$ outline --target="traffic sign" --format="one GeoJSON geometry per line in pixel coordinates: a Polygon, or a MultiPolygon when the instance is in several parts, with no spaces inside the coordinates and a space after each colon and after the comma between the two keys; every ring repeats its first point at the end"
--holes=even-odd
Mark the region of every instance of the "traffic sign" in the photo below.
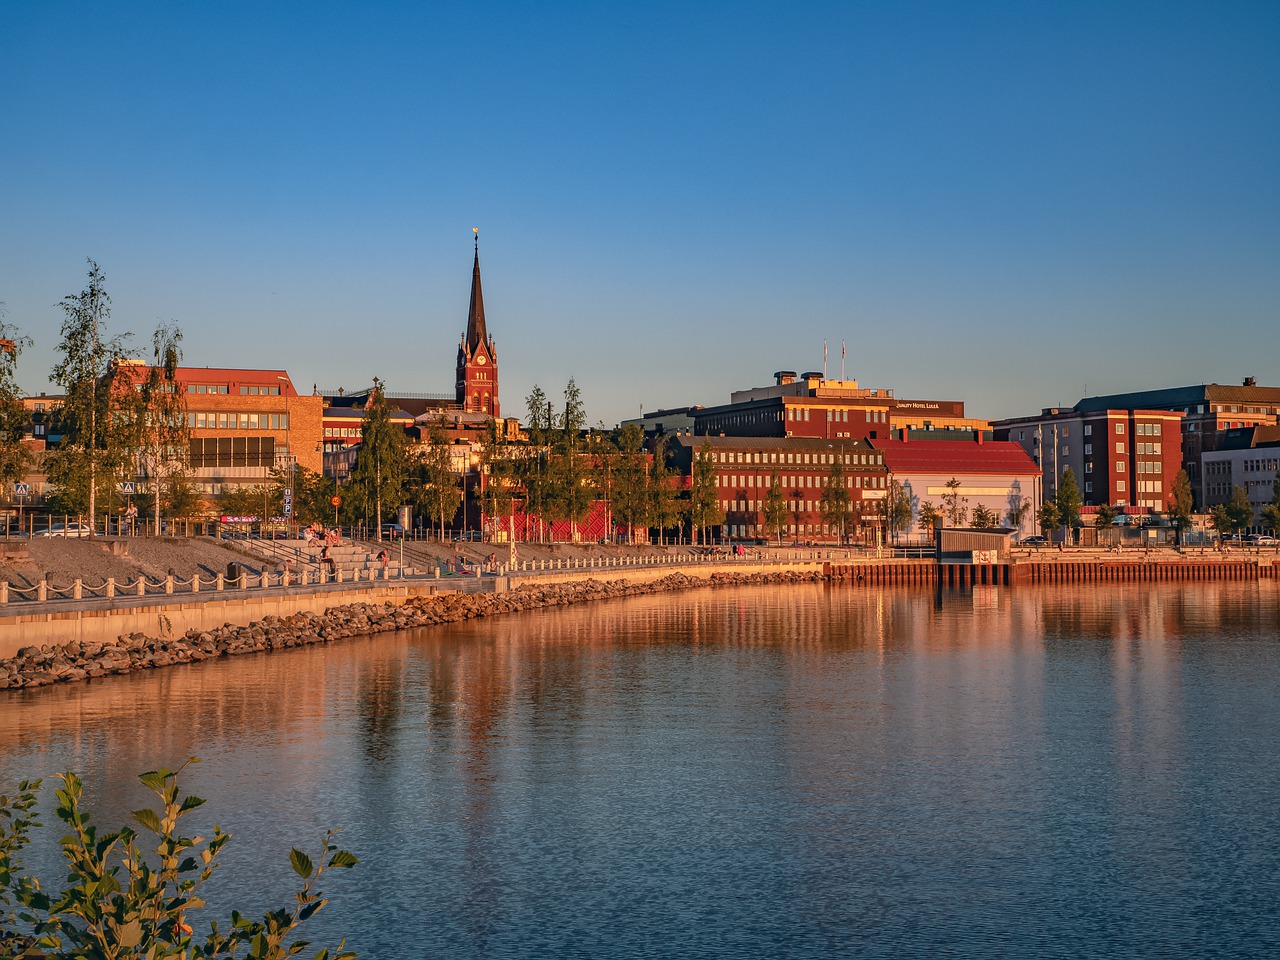
{"type": "Polygon", "coordinates": [[[341,497],[334,495],[336,496],[331,497],[331,505],[335,507],[340,506],[341,502],[341,497]]]}
{"type": "Polygon", "coordinates": [[[15,495],[19,497],[25,497],[29,495],[29,485],[25,482],[16,482],[14,486],[15,495]]]}
{"type": "Polygon", "coordinates": [[[284,505],[284,519],[287,520],[291,517],[292,506],[290,501],[286,501],[284,505]]]}
{"type": "Polygon", "coordinates": [[[127,495],[133,495],[135,492],[135,483],[130,481],[125,481],[120,484],[122,494],[127,495]]]}
{"type": "Polygon", "coordinates": [[[293,495],[293,488],[284,488],[283,494],[285,502],[291,502],[293,495]]]}

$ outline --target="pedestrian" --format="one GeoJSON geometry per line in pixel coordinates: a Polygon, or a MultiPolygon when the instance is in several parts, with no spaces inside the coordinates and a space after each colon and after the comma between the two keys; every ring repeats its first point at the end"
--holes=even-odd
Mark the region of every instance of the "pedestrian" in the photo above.
{"type": "Polygon", "coordinates": [[[336,577],[336,563],[334,559],[330,554],[329,545],[325,544],[322,549],[320,556],[320,562],[326,569],[327,574],[331,577],[336,577]]]}
{"type": "Polygon", "coordinates": [[[383,574],[383,579],[386,579],[386,574],[389,562],[389,552],[384,546],[378,553],[377,558],[380,563],[383,574]]]}

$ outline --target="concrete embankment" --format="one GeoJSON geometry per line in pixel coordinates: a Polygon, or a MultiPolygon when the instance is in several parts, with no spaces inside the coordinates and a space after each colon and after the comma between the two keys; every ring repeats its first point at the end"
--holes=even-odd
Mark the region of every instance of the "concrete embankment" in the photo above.
{"type": "Polygon", "coordinates": [[[304,610],[285,616],[269,615],[245,625],[226,624],[210,629],[191,628],[176,637],[135,632],[108,641],[75,639],[54,645],[25,646],[12,657],[0,661],[0,689],[25,689],[249,653],[257,653],[327,642],[353,636],[408,629],[560,605],[718,585],[738,585],[821,581],[821,569],[805,571],[713,573],[703,578],[676,573],[658,579],[530,583],[504,593],[411,595],[333,605],[322,611],[304,610]]]}

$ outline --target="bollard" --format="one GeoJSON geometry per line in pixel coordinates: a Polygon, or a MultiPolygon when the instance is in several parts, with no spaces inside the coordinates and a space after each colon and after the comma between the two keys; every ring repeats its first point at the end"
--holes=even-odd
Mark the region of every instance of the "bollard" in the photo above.
{"type": "Polygon", "coordinates": [[[145,596],[145,588],[146,580],[145,575],[140,575],[137,582],[136,591],[136,595],[140,597],[145,596]]]}
{"type": "Polygon", "coordinates": [[[43,602],[47,600],[48,588],[47,581],[43,579],[37,584],[37,600],[43,602]]]}
{"type": "Polygon", "coordinates": [[[262,589],[267,589],[269,586],[269,572],[264,568],[261,574],[260,585],[262,589]]]}
{"type": "Polygon", "coordinates": [[[9,585],[7,581],[0,581],[0,604],[7,604],[8,600],[8,593],[9,585]]]}
{"type": "Polygon", "coordinates": [[[215,591],[220,592],[224,591],[224,576],[222,573],[218,573],[215,578],[215,591]]]}
{"type": "Polygon", "coordinates": [[[174,592],[174,577],[171,575],[167,575],[165,581],[165,594],[171,594],[174,592]]]}
{"type": "Polygon", "coordinates": [[[79,600],[82,599],[83,591],[82,579],[76,578],[73,583],[73,599],[79,600]]]}
{"type": "Polygon", "coordinates": [[[191,588],[191,593],[200,593],[200,578],[198,573],[192,575],[191,588]]]}

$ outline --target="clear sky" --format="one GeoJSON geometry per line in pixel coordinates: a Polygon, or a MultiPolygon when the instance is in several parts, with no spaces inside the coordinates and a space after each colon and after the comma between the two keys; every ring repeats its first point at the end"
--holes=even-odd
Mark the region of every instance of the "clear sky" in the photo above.
{"type": "Polygon", "coordinates": [[[497,342],[503,412],[522,416],[533,383],[558,396],[570,375],[582,388],[591,421],[612,424],[645,408],[726,402],[731,389],[767,383],[776,369],[821,370],[823,338],[830,343],[829,375],[840,375],[840,340],[848,340],[847,375],[905,397],[965,400],[971,416],[1013,416],[1093,394],[1211,381],[1280,384],[1280,3],[1161,2],[519,3],[118,3],[0,0],[0,294],[9,320],[37,341],[19,369],[24,388],[48,389],[63,296],[83,288],[87,256],[101,263],[114,304],[111,328],[146,346],[157,321],[179,324],[189,365],[286,367],[300,387],[360,387],[379,375],[393,390],[452,392],[457,342],[466,320],[474,225],[479,227],[488,325],[497,342]]]}

